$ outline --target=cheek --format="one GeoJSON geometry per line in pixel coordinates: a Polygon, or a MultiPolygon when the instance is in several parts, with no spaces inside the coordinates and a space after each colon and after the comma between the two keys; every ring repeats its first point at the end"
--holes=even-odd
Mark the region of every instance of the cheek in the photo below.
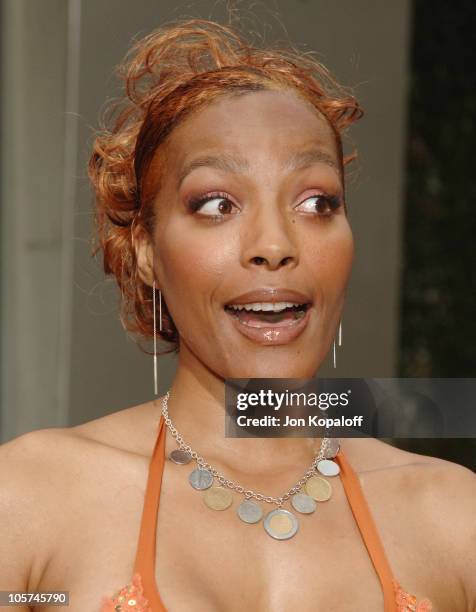
{"type": "Polygon", "coordinates": [[[310,241],[304,250],[305,257],[315,276],[319,279],[319,283],[325,288],[327,292],[334,293],[339,296],[347,284],[351,270],[354,256],[354,241],[351,229],[346,219],[345,222],[337,227],[332,231],[324,234],[320,240],[316,241],[310,241]]]}
{"type": "Polygon", "coordinates": [[[162,273],[161,277],[167,290],[170,307],[178,312],[184,310],[190,313],[191,309],[184,306],[194,304],[195,317],[202,307],[208,306],[211,302],[237,257],[235,244],[212,230],[212,229],[196,232],[173,230],[170,226],[167,235],[175,238],[162,237],[157,238],[159,259],[158,265],[162,273]]]}

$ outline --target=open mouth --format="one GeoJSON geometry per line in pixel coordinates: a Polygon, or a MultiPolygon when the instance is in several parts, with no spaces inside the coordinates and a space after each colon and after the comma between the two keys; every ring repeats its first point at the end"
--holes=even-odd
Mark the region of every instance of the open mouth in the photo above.
{"type": "Polygon", "coordinates": [[[310,303],[276,302],[256,302],[258,303],[240,304],[231,304],[225,305],[225,311],[232,316],[236,318],[243,324],[252,327],[284,327],[296,324],[296,322],[304,317],[306,312],[310,306],[310,303]]]}

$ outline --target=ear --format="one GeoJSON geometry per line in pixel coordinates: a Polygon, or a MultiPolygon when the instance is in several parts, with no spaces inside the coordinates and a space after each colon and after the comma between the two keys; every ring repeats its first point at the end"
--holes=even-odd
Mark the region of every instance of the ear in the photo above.
{"type": "Polygon", "coordinates": [[[135,251],[138,267],[138,272],[139,276],[144,283],[152,287],[155,276],[154,275],[154,251],[150,236],[147,232],[142,231],[135,234],[133,243],[135,251]]]}

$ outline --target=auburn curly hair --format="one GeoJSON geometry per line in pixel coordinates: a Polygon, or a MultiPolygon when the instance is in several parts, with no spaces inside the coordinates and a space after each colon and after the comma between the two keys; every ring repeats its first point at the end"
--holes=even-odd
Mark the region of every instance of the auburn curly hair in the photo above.
{"type": "MultiPolygon", "coordinates": [[[[152,288],[140,279],[133,239],[141,231],[151,232],[153,224],[153,202],[155,194],[146,178],[155,154],[176,126],[188,115],[219,97],[280,88],[295,91],[326,117],[334,133],[342,169],[355,155],[343,156],[342,135],[346,128],[361,117],[363,112],[358,102],[346,88],[342,87],[312,53],[304,53],[291,48],[260,48],[246,41],[233,27],[201,19],[186,19],[157,29],[134,45],[118,69],[119,76],[125,83],[125,96],[114,108],[107,125],[97,133],[88,167],[96,198],[95,214],[97,237],[94,252],[102,251],[105,274],[114,274],[122,296],[121,321],[126,329],[145,339],[153,338],[152,288]]],[[[178,332],[166,307],[163,303],[161,338],[172,345],[168,352],[178,349],[178,332]]]]}

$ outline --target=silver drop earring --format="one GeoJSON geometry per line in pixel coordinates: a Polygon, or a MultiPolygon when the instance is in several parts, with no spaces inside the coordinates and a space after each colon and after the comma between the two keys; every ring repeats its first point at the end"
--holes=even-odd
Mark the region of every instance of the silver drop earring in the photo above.
{"type": "MultiPolygon", "coordinates": [[[[154,373],[154,391],[155,395],[158,395],[158,382],[157,365],[158,361],[157,350],[157,339],[156,335],[157,331],[156,320],[156,285],[154,279],[153,284],[153,331],[154,339],[153,337],[154,347],[154,359],[153,363],[154,373]]],[[[162,300],[161,291],[159,288],[159,330],[162,331],[162,300]]]]}
{"type": "MultiPolygon", "coordinates": [[[[340,347],[342,344],[342,322],[341,320],[339,324],[338,339],[338,346],[340,347]]],[[[336,345],[335,340],[334,338],[333,347],[333,365],[335,369],[336,367],[336,345]]]]}

